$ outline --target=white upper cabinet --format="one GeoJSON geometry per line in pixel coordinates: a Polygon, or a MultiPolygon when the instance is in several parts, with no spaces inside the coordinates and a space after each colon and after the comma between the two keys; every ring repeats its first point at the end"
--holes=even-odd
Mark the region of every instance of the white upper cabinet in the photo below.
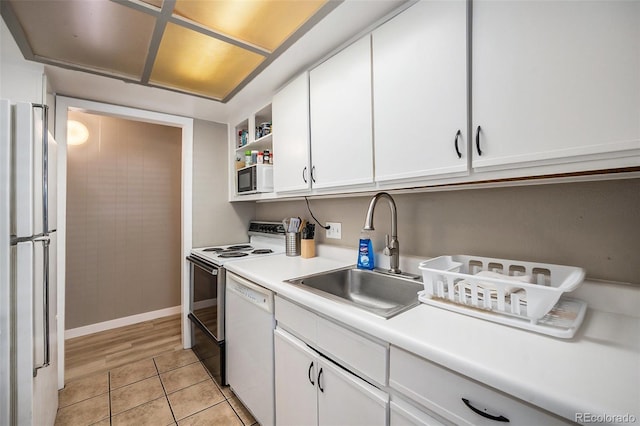
{"type": "Polygon", "coordinates": [[[468,170],[467,143],[467,2],[459,0],[445,2],[441,1],[420,1],[373,32],[373,87],[374,109],[375,172],[376,182],[464,172],[468,170]]]}
{"type": "Polygon", "coordinates": [[[312,187],[317,188],[324,188],[373,183],[372,122],[371,97],[371,52],[370,37],[366,36],[338,53],[310,71],[310,112],[312,167],[312,187]]]}
{"type": "Polygon", "coordinates": [[[309,78],[306,72],[296,78],[274,96],[272,103],[273,120],[277,129],[274,133],[273,139],[274,159],[274,188],[275,192],[298,191],[304,191],[310,189],[311,175],[309,159],[309,78]]]}
{"type": "Polygon", "coordinates": [[[484,170],[515,168],[573,162],[572,168],[562,167],[558,171],[589,170],[589,160],[608,160],[607,167],[617,167],[640,164],[640,1],[491,1],[473,1],[472,60],[472,96],[473,168],[484,170]],[[478,126],[479,130],[479,155],[476,144],[478,126]]]}

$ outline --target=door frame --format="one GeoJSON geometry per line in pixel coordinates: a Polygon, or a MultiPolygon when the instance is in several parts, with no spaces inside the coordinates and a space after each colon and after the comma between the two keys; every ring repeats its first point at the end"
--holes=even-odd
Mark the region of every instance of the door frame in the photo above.
{"type": "Polygon", "coordinates": [[[57,302],[58,321],[57,325],[58,337],[58,389],[64,388],[65,350],[65,307],[66,253],[67,149],[66,141],[68,110],[74,110],[175,127],[182,128],[181,191],[181,315],[182,343],[184,348],[190,347],[189,323],[186,318],[188,305],[189,271],[186,258],[192,247],[192,208],[193,130],[194,126],[193,119],[185,117],[92,101],[56,95],[55,114],[55,138],[58,144],[58,193],[57,206],[58,262],[57,281],[58,285],[57,302]]]}

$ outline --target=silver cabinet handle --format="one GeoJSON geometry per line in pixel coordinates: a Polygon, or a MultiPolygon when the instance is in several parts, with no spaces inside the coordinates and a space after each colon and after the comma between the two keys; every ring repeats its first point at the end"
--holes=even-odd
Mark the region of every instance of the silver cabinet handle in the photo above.
{"type": "Polygon", "coordinates": [[[49,325],[50,302],[49,298],[50,288],[49,265],[49,252],[50,238],[45,236],[32,240],[35,242],[41,242],[43,245],[43,307],[44,347],[44,358],[42,364],[34,367],[33,372],[33,377],[37,376],[39,369],[47,367],[50,365],[50,334],[49,325]]]}

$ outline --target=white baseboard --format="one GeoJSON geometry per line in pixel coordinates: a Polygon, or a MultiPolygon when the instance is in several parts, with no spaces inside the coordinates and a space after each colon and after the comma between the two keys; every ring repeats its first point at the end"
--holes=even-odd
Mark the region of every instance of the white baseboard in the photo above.
{"type": "Polygon", "coordinates": [[[98,323],[89,325],[67,330],[65,330],[65,340],[86,335],[134,324],[167,316],[173,315],[181,313],[181,306],[172,307],[148,312],[98,323]]]}

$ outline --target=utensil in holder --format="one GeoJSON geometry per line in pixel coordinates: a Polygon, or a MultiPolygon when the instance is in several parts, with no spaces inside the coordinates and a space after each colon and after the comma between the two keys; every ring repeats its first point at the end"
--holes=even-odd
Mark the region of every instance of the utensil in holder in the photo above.
{"type": "Polygon", "coordinates": [[[286,256],[300,256],[301,252],[301,232],[287,232],[285,235],[285,240],[286,256]]]}

